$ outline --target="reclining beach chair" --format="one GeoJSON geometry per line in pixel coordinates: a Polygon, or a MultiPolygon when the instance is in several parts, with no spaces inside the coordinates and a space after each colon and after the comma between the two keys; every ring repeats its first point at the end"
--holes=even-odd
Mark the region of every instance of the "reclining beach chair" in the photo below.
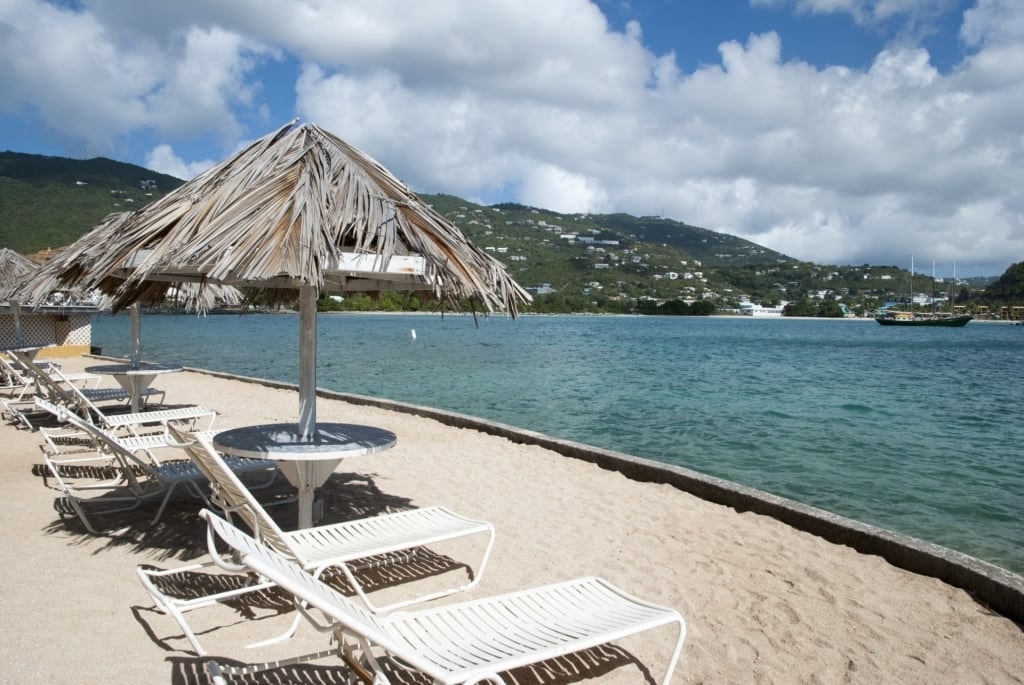
{"type": "MultiPolygon", "coordinates": [[[[236,517],[245,523],[258,538],[315,576],[320,576],[328,567],[340,570],[365,607],[372,612],[385,612],[416,603],[425,602],[475,587],[482,577],[494,544],[494,530],[491,523],[469,519],[437,506],[383,514],[366,518],[288,532],[283,531],[228,465],[227,460],[216,451],[208,434],[187,435],[170,426],[169,433],[180,442],[211,483],[211,499],[229,518],[236,517]],[[477,534],[486,535],[486,546],[475,571],[470,569],[470,580],[465,584],[419,595],[379,607],[372,602],[354,574],[360,567],[359,562],[383,555],[405,552],[413,558],[417,549],[477,534]]],[[[199,655],[204,655],[203,649],[184,617],[184,612],[212,604],[241,593],[217,594],[198,599],[180,600],[160,591],[155,578],[212,566],[218,555],[209,538],[211,561],[183,568],[164,570],[139,567],[136,572],[158,606],[176,620],[199,655]]],[[[268,643],[285,639],[293,633],[299,622],[299,618],[285,635],[263,642],[268,643]]],[[[242,592],[263,589],[267,585],[251,586],[242,592]]]]}
{"type": "MultiPolygon", "coordinates": [[[[76,411],[84,414],[87,410],[81,406],[83,399],[89,403],[107,401],[126,402],[129,396],[127,392],[119,388],[78,388],[56,367],[42,368],[33,361],[30,356],[19,351],[11,352],[23,366],[28,375],[32,377],[36,390],[36,397],[41,397],[58,406],[72,407],[76,411]]],[[[38,417],[30,416],[23,406],[9,412],[5,404],[5,412],[13,415],[31,430],[35,430],[36,426],[32,421],[38,417]]],[[[27,405],[30,407],[34,406],[34,402],[27,405]]]]}
{"type": "MultiPolygon", "coordinates": [[[[68,410],[39,397],[34,400],[36,407],[57,419],[57,425],[39,425],[38,430],[44,441],[40,446],[47,464],[42,474],[45,485],[49,485],[49,477],[54,467],[62,468],[62,473],[81,475],[92,472],[96,478],[114,479],[116,471],[114,467],[115,458],[99,444],[92,434],[81,430],[66,420],[68,410]]],[[[170,440],[166,431],[142,435],[111,435],[124,447],[138,456],[144,455],[152,465],[160,466],[159,452],[171,452],[180,461],[182,453],[170,440]]]]}
{"type": "MultiPolygon", "coordinates": [[[[28,355],[20,351],[12,351],[16,358],[33,378],[39,388],[45,388],[45,395],[52,400],[65,396],[67,390],[77,390],[76,394],[84,396],[93,402],[118,401],[128,401],[129,393],[121,388],[102,388],[98,387],[80,388],[73,384],[58,366],[50,366],[45,369],[41,367],[28,355]]],[[[154,394],[162,394],[164,391],[154,390],[154,394]]]]}
{"type": "MultiPolygon", "coordinates": [[[[9,397],[18,400],[24,400],[25,396],[39,389],[36,379],[22,361],[10,353],[0,354],[0,370],[3,376],[4,387],[9,388],[9,397]]],[[[79,373],[62,373],[63,381],[81,384],[84,387],[97,387],[101,379],[99,375],[83,372],[79,373]]],[[[36,368],[45,373],[52,376],[55,369],[60,369],[60,365],[50,362],[34,362],[36,368]]]]}
{"type": "Polygon", "coordinates": [[[59,381],[53,376],[60,368],[58,364],[47,362],[32,362],[26,354],[24,358],[31,363],[31,368],[12,351],[0,355],[0,367],[3,371],[7,386],[10,390],[9,397],[0,399],[0,411],[5,419],[22,424],[30,430],[34,429],[31,415],[34,408],[34,397],[39,396],[46,398],[52,397],[55,392],[49,382],[79,385],[83,388],[96,388],[101,380],[99,375],[84,373],[62,373],[59,381]],[[36,372],[44,374],[47,378],[43,380],[37,379],[36,372]]]}
{"type": "MultiPolygon", "coordinates": [[[[122,387],[113,387],[79,388],[75,386],[68,389],[71,395],[72,402],[83,402],[91,409],[95,409],[96,403],[105,402],[127,404],[130,398],[130,393],[122,387]]],[[[147,388],[144,392],[146,402],[151,397],[159,395],[160,399],[156,404],[162,404],[165,398],[165,391],[155,388],[147,388]]],[[[56,369],[51,372],[52,379],[58,382],[64,382],[66,378],[60,369],[56,369]]]]}
{"type": "MultiPolygon", "coordinates": [[[[103,400],[118,399],[127,399],[129,393],[120,388],[107,388],[95,390],[84,390],[72,385],[59,395],[66,401],[59,403],[74,408],[75,412],[109,431],[115,432],[121,428],[136,436],[141,433],[144,426],[159,426],[168,422],[185,422],[200,430],[212,430],[217,412],[200,405],[191,405],[144,410],[139,412],[112,412],[96,403],[103,400]],[[201,420],[207,422],[201,429],[197,424],[201,420]]],[[[160,394],[162,403],[164,391],[148,387],[146,392],[160,394]]],[[[59,369],[54,375],[57,381],[63,380],[59,369]]]]}
{"type": "MultiPolygon", "coordinates": [[[[188,459],[169,460],[153,462],[140,458],[135,452],[163,447],[178,448],[163,436],[163,445],[159,435],[119,438],[65,409],[53,406],[45,400],[37,399],[45,410],[53,412],[63,421],[94,441],[97,453],[93,461],[101,465],[108,477],[84,479],[80,482],[72,482],[65,470],[71,461],[81,464],[87,461],[87,457],[74,457],[70,460],[43,452],[46,466],[68,504],[90,533],[97,533],[86,511],[94,515],[107,514],[131,510],[156,497],[163,497],[151,525],[159,520],[172,496],[180,486],[208,506],[209,501],[200,486],[205,480],[203,473],[188,459]]],[[[225,467],[233,473],[267,472],[267,485],[276,478],[276,465],[270,460],[231,457],[225,461],[225,467]]]]}
{"type": "MultiPolygon", "coordinates": [[[[461,603],[380,615],[368,611],[289,560],[231,525],[210,510],[200,512],[210,529],[240,557],[240,565],[277,584],[293,596],[297,611],[319,631],[333,633],[338,645],[335,649],[263,664],[232,666],[209,660],[206,667],[214,682],[223,685],[228,676],[244,675],[336,654],[366,683],[385,685],[392,683],[380,663],[380,655],[390,656],[397,667],[423,673],[436,684],[452,685],[488,682],[497,685],[505,683],[500,673],[598,646],[664,626],[678,626],[678,636],[661,685],[669,684],[685,638],[685,621],[677,611],[632,597],[601,578],[589,577],[461,603]]],[[[226,568],[234,568],[233,563],[218,557],[226,568]]]]}

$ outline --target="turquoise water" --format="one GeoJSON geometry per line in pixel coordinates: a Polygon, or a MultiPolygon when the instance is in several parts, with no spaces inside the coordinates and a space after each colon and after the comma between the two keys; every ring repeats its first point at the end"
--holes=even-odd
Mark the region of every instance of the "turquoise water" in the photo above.
{"type": "MultiPolygon", "coordinates": [[[[317,385],[334,390],[388,398],[462,412],[572,440],[679,465],[778,494],[855,519],[942,544],[1024,574],[1024,327],[973,322],[963,329],[884,328],[872,322],[660,317],[491,317],[475,322],[468,316],[366,315],[320,315],[317,385]]],[[[142,317],[143,358],[290,382],[298,379],[298,320],[293,314],[142,317]]],[[[105,354],[128,356],[128,317],[99,316],[93,324],[93,341],[105,354]]]]}

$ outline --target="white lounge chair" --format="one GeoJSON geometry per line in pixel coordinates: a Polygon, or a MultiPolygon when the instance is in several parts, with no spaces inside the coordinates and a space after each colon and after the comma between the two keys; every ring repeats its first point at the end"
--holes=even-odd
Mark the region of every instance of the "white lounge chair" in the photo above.
{"type": "Polygon", "coordinates": [[[59,381],[52,377],[60,368],[58,364],[49,362],[33,362],[27,354],[20,358],[15,352],[0,353],[0,368],[3,372],[5,383],[10,392],[8,398],[0,398],[0,411],[5,419],[22,424],[30,430],[34,429],[31,415],[33,411],[35,395],[50,399],[55,391],[49,381],[79,385],[83,388],[96,388],[101,380],[99,375],[84,373],[62,373],[59,381]],[[37,372],[48,377],[44,380],[37,379],[37,372]]]}
{"type": "MultiPolygon", "coordinates": [[[[97,387],[79,388],[69,381],[67,377],[58,366],[50,366],[45,369],[41,368],[30,356],[22,351],[15,350],[11,352],[34,379],[39,387],[47,389],[44,394],[52,400],[65,397],[68,391],[75,391],[73,395],[86,397],[90,402],[123,401],[129,400],[129,393],[121,388],[103,388],[97,387]]],[[[154,389],[153,394],[159,394],[163,399],[163,391],[154,389]]]]}
{"type": "MultiPolygon", "coordinates": [[[[40,425],[38,430],[44,441],[40,446],[49,467],[43,471],[44,484],[48,486],[48,475],[54,466],[61,468],[63,472],[81,474],[91,472],[95,474],[111,473],[116,459],[104,450],[93,435],[67,422],[67,410],[41,398],[35,398],[35,406],[52,415],[57,419],[59,425],[51,426],[40,425]]],[[[160,466],[160,452],[172,452],[179,461],[182,453],[164,431],[142,435],[114,435],[121,446],[138,455],[143,453],[152,465],[160,466]]],[[[101,477],[115,478],[110,475],[101,477]]]]}
{"type": "MultiPolygon", "coordinates": [[[[37,381],[22,361],[9,352],[0,355],[0,374],[2,374],[4,387],[8,388],[10,397],[17,400],[22,400],[28,395],[38,389],[37,381]]],[[[71,382],[80,384],[84,387],[97,387],[101,379],[99,375],[83,372],[79,373],[62,373],[65,382],[71,382]]],[[[52,376],[54,369],[60,369],[60,365],[52,362],[34,362],[36,369],[52,376]]]]}
{"type": "MultiPolygon", "coordinates": [[[[216,417],[216,412],[201,405],[190,405],[146,410],[138,412],[112,412],[99,405],[99,401],[113,399],[127,399],[129,393],[120,388],[111,388],[84,390],[72,385],[59,393],[64,402],[58,403],[74,408],[79,415],[88,418],[107,430],[112,431],[123,429],[134,435],[138,435],[144,426],[155,426],[170,422],[185,422],[200,430],[212,430],[216,417]],[[207,424],[201,427],[196,424],[201,420],[207,424]]],[[[160,394],[163,402],[163,391],[148,387],[145,391],[160,394]]],[[[54,378],[57,382],[63,379],[59,370],[54,373],[54,378]]]]}
{"type": "MultiPolygon", "coordinates": [[[[228,466],[225,458],[216,451],[208,434],[187,435],[170,426],[169,433],[178,439],[211,483],[211,500],[229,516],[239,518],[262,540],[317,577],[329,568],[338,568],[364,605],[370,611],[383,612],[435,599],[473,588],[480,582],[494,544],[494,529],[490,523],[467,518],[437,506],[378,515],[367,518],[287,532],[283,531],[228,466]],[[359,562],[383,555],[406,552],[411,558],[418,549],[477,534],[486,536],[486,548],[468,583],[422,594],[378,607],[372,601],[353,573],[361,569],[359,562]]],[[[205,652],[185,619],[184,612],[235,596],[238,592],[195,599],[177,599],[161,591],[153,579],[215,564],[217,555],[211,539],[211,561],[184,569],[163,570],[138,567],[138,575],[158,606],[176,620],[199,655],[205,652]]],[[[271,642],[288,637],[298,625],[298,619],[292,629],[280,637],[264,642],[271,642]]],[[[254,586],[249,590],[258,590],[265,586],[254,586]]]]}
{"type": "MultiPolygon", "coordinates": [[[[33,380],[36,390],[35,397],[43,398],[58,406],[67,406],[84,415],[88,411],[82,404],[83,400],[89,403],[108,401],[127,401],[128,393],[118,388],[79,388],[69,381],[58,367],[49,367],[44,369],[35,363],[30,356],[22,351],[15,350],[10,352],[33,380]]],[[[12,407],[5,402],[4,412],[18,420],[31,430],[37,429],[34,420],[39,417],[30,416],[25,405],[31,408],[35,403],[25,403],[21,406],[12,407]]]]}
{"type": "MultiPolygon", "coordinates": [[[[159,436],[148,436],[120,438],[68,411],[37,398],[40,408],[53,412],[62,420],[94,441],[98,450],[92,462],[101,464],[111,472],[110,477],[72,482],[65,470],[70,460],[55,457],[44,452],[44,458],[47,468],[70,507],[90,533],[97,533],[85,509],[90,509],[92,514],[107,514],[135,509],[148,500],[163,496],[151,525],[158,521],[175,491],[180,486],[209,506],[209,501],[199,485],[205,481],[205,477],[192,461],[184,458],[153,463],[137,456],[136,451],[162,447],[173,448],[180,454],[175,445],[165,439],[163,445],[159,444],[159,436]]],[[[266,471],[269,475],[267,484],[276,477],[276,466],[272,461],[232,457],[225,465],[234,472],[243,473],[266,471]]],[[[73,460],[80,463],[88,461],[87,457],[78,457],[73,460]]]]}
{"type": "Polygon", "coordinates": [[[438,685],[504,684],[501,673],[591,648],[657,628],[677,625],[678,637],[661,684],[668,685],[685,640],[685,621],[677,611],[632,597],[601,578],[587,577],[492,597],[435,607],[376,616],[289,560],[231,525],[207,509],[200,513],[214,533],[238,554],[242,566],[275,583],[294,597],[296,608],[316,629],[334,634],[338,648],[265,664],[234,666],[208,661],[207,668],[215,683],[224,684],[228,676],[239,676],[336,654],[367,683],[386,685],[391,683],[379,660],[380,653],[388,655],[401,667],[427,675],[438,685]]]}
{"type": "MultiPolygon", "coordinates": [[[[100,411],[96,403],[115,402],[127,405],[130,398],[130,393],[122,387],[110,387],[80,388],[73,386],[67,389],[71,401],[81,403],[94,412],[100,411]]],[[[144,392],[144,400],[148,402],[151,397],[160,396],[156,404],[162,404],[165,398],[165,391],[157,388],[148,388],[144,392]]],[[[65,382],[65,377],[61,369],[55,369],[50,374],[53,380],[60,382],[65,382]]]]}

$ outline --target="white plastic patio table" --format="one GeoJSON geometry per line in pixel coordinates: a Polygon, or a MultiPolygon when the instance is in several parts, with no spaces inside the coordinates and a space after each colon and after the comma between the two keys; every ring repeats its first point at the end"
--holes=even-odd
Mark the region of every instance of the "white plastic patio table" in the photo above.
{"type": "Polygon", "coordinates": [[[116,364],[92,366],[85,369],[88,373],[111,375],[125,391],[129,393],[132,411],[138,413],[141,409],[141,396],[150,385],[158,374],[181,372],[182,366],[142,363],[137,365],[127,364],[116,364]]]}
{"type": "Polygon", "coordinates": [[[377,452],[391,448],[397,443],[397,437],[392,431],[366,425],[341,423],[318,423],[314,435],[302,439],[296,423],[280,423],[243,427],[220,432],[213,437],[214,448],[233,456],[275,460],[287,480],[298,489],[298,528],[312,528],[315,489],[322,485],[343,459],[377,452]]]}

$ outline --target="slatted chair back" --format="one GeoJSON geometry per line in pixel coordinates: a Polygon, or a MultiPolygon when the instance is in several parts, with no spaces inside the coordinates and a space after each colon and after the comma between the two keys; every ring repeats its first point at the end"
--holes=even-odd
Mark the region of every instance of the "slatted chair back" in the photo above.
{"type": "Polygon", "coordinates": [[[251,562],[267,564],[274,569],[273,574],[266,575],[295,596],[307,600],[312,596],[316,599],[316,607],[332,606],[331,618],[340,622],[356,634],[365,637],[372,643],[397,654],[403,651],[402,646],[393,642],[382,629],[377,616],[371,611],[360,606],[261,541],[245,533],[212,511],[205,509],[199,513],[213,533],[240,556],[245,564],[255,569],[251,562]]]}
{"type": "MultiPolygon", "coordinates": [[[[685,619],[675,610],[636,598],[599,577],[584,577],[459,603],[381,615],[369,612],[293,562],[255,540],[209,510],[201,511],[209,530],[237,552],[242,564],[293,595],[297,611],[321,631],[333,630],[340,647],[337,654],[367,682],[384,685],[391,682],[376,655],[379,647],[409,669],[420,671],[438,685],[505,684],[500,674],[664,627],[676,627],[675,647],[660,683],[669,685],[686,637],[685,619]],[[373,672],[362,671],[358,657],[364,658],[373,672]],[[346,646],[350,641],[353,637],[361,654],[346,646]]],[[[223,672],[234,673],[234,667],[221,668],[215,661],[207,665],[215,683],[224,682],[223,672]]],[[[250,674],[278,666],[280,661],[238,667],[237,672],[250,674]]],[[[308,656],[320,659],[323,651],[308,656]]]]}
{"type": "Polygon", "coordinates": [[[38,393],[45,398],[56,404],[73,408],[77,412],[85,411],[76,397],[74,391],[78,388],[65,378],[58,367],[51,367],[48,372],[35,363],[28,355],[21,352],[12,352],[24,372],[33,379],[38,393]]]}
{"type": "Polygon", "coordinates": [[[277,524],[215,449],[208,434],[188,433],[167,423],[167,429],[171,439],[184,449],[189,457],[210,482],[211,490],[211,500],[229,516],[236,516],[245,523],[258,539],[301,563],[306,563],[300,552],[292,544],[290,538],[277,524]]]}

